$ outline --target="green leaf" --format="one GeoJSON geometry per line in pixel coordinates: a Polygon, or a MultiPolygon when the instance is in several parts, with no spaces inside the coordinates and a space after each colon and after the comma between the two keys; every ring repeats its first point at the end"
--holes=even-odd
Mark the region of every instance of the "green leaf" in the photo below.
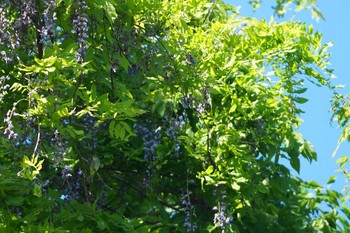
{"type": "Polygon", "coordinates": [[[214,169],[212,165],[208,166],[208,167],[205,172],[205,174],[208,174],[209,175],[213,173],[214,169]]]}
{"type": "Polygon", "coordinates": [[[34,57],[35,62],[40,66],[45,67],[49,67],[53,66],[56,62],[57,61],[57,57],[56,56],[52,56],[47,58],[41,59],[37,59],[39,58],[34,57]]]}
{"type": "Polygon", "coordinates": [[[349,218],[350,218],[350,208],[346,206],[342,206],[342,208],[341,208],[345,215],[349,218]]]}
{"type": "Polygon", "coordinates": [[[16,196],[14,197],[9,198],[5,201],[7,205],[12,206],[21,206],[23,203],[25,199],[23,198],[25,197],[16,196]]]}
{"type": "Polygon", "coordinates": [[[106,229],[106,225],[105,221],[104,221],[101,219],[100,218],[97,222],[98,227],[101,231],[102,230],[106,229]]]}
{"type": "Polygon", "coordinates": [[[23,85],[19,83],[15,83],[17,82],[13,83],[10,89],[11,90],[16,91],[20,91],[18,92],[24,93],[25,91],[29,91],[29,88],[28,87],[23,85]]]}
{"type": "Polygon", "coordinates": [[[122,123],[117,123],[113,129],[112,134],[113,132],[112,137],[113,135],[116,139],[120,139],[123,140],[125,137],[125,129],[122,123]]]}
{"type": "Polygon", "coordinates": [[[269,192],[269,190],[266,186],[262,185],[257,185],[256,187],[258,191],[265,194],[269,192]]]}
{"type": "Polygon", "coordinates": [[[339,199],[342,195],[339,193],[335,191],[331,190],[327,190],[329,189],[326,190],[329,202],[338,207],[339,205],[339,199]]]}
{"type": "Polygon", "coordinates": [[[313,24],[309,25],[308,29],[308,33],[310,36],[313,32],[313,25],[311,25],[313,24]]]}
{"type": "Polygon", "coordinates": [[[115,131],[116,121],[111,121],[109,125],[109,132],[112,137],[115,135],[115,131]]]}
{"type": "Polygon", "coordinates": [[[347,156],[341,156],[336,162],[338,165],[339,163],[340,168],[344,167],[349,160],[349,157],[347,156]]]}
{"type": "Polygon", "coordinates": [[[105,6],[104,8],[106,12],[108,20],[112,23],[115,21],[118,16],[116,12],[115,8],[112,4],[111,2],[107,1],[105,1],[105,6]]]}
{"type": "Polygon", "coordinates": [[[315,181],[308,181],[307,183],[313,188],[321,188],[321,186],[315,181]]]}
{"type": "Polygon", "coordinates": [[[25,167],[30,166],[34,166],[33,161],[32,163],[32,159],[31,161],[28,156],[24,156],[23,159],[23,165],[21,166],[25,167]]]}
{"type": "Polygon", "coordinates": [[[327,184],[331,184],[335,182],[336,180],[336,176],[332,176],[328,179],[327,184]]]}
{"type": "Polygon", "coordinates": [[[100,166],[100,161],[98,157],[94,156],[91,162],[90,167],[90,175],[91,177],[99,170],[100,166]]]}
{"type": "Polygon", "coordinates": [[[232,181],[231,186],[232,189],[237,191],[240,190],[241,187],[235,182],[233,182],[232,181]]]}
{"type": "Polygon", "coordinates": [[[300,172],[300,158],[299,160],[298,156],[292,156],[290,160],[290,163],[293,169],[295,169],[299,174],[300,172]]]}
{"type": "Polygon", "coordinates": [[[303,155],[305,155],[307,159],[311,162],[312,160],[316,161],[317,159],[317,155],[312,144],[309,141],[305,140],[304,141],[304,142],[301,148],[302,148],[303,155]]]}
{"type": "Polygon", "coordinates": [[[77,218],[78,221],[83,222],[85,218],[84,217],[81,213],[77,218]]]}
{"type": "Polygon", "coordinates": [[[305,93],[308,89],[309,88],[301,88],[294,90],[293,93],[297,94],[301,94],[305,93]]]}
{"type": "Polygon", "coordinates": [[[187,24],[183,19],[184,18],[179,18],[181,24],[184,30],[188,30],[188,28],[189,28],[187,24]]]}
{"type": "Polygon", "coordinates": [[[123,70],[128,71],[130,64],[128,60],[123,53],[120,58],[120,65],[125,69],[123,70]]]}
{"type": "Polygon", "coordinates": [[[41,197],[42,195],[42,190],[40,186],[36,184],[34,184],[34,195],[38,197],[41,197]]]}
{"type": "Polygon", "coordinates": [[[215,225],[208,225],[207,227],[207,231],[211,233],[212,232],[216,229],[217,229],[217,226],[215,225]]]}
{"type": "Polygon", "coordinates": [[[160,101],[157,106],[157,111],[160,116],[164,116],[166,108],[166,103],[164,101],[160,101]]]}
{"type": "Polygon", "coordinates": [[[301,97],[294,97],[294,101],[300,104],[306,103],[308,100],[308,99],[301,97]]]}

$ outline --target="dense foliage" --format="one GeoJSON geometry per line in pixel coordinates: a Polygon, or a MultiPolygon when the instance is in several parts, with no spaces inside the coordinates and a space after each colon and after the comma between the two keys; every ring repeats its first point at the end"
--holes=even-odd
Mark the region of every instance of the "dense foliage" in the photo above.
{"type": "MultiPolygon", "coordinates": [[[[289,21],[281,23],[261,21],[241,16],[235,8],[218,0],[85,0],[2,0],[0,4],[0,115],[4,120],[0,126],[0,231],[6,232],[273,232],[349,232],[349,209],[344,204],[346,197],[335,191],[326,189],[313,181],[304,181],[294,176],[284,164],[289,163],[298,173],[300,169],[300,156],[315,162],[316,155],[310,142],[304,139],[298,132],[302,104],[306,102],[304,82],[310,82],[336,92],[331,83],[332,71],[328,67],[327,45],[321,45],[322,35],[303,23],[289,21]]],[[[344,127],[350,116],[344,97],[336,95],[334,101],[335,115],[344,127]]],[[[289,1],[277,1],[276,14],[283,15],[287,6],[293,2],[297,3],[299,8],[310,8],[315,15],[322,16],[313,1],[289,1]]],[[[260,1],[251,1],[257,7],[260,1]]],[[[328,183],[335,182],[332,176],[328,183]]]]}

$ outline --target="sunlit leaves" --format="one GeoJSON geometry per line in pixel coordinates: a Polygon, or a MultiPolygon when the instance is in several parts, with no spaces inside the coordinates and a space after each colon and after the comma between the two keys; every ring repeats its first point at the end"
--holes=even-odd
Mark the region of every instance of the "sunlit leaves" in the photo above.
{"type": "Polygon", "coordinates": [[[42,165],[44,161],[45,160],[39,160],[38,155],[35,155],[33,154],[31,159],[30,159],[26,156],[24,156],[22,163],[22,168],[23,168],[18,174],[25,178],[30,180],[33,181],[40,172],[41,168],[42,170],[42,165]]]}
{"type": "Polygon", "coordinates": [[[56,69],[54,65],[56,63],[57,59],[57,57],[48,57],[50,58],[40,59],[35,58],[34,60],[36,63],[36,65],[28,66],[29,67],[25,66],[21,67],[18,69],[27,73],[27,74],[38,73],[42,73],[47,75],[50,73],[54,72],[56,69]]]}

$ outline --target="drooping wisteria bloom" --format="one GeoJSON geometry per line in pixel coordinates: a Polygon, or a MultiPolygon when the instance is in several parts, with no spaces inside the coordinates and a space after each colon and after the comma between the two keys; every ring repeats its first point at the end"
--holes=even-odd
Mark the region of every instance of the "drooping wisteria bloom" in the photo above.
{"type": "Polygon", "coordinates": [[[14,30],[7,16],[9,13],[9,8],[3,8],[1,4],[0,7],[0,50],[1,56],[0,60],[1,60],[7,64],[8,63],[13,61],[13,58],[11,50],[13,50],[17,47],[19,47],[19,42],[18,37],[16,33],[12,33],[15,31],[14,30]]]}
{"type": "Polygon", "coordinates": [[[196,232],[196,231],[198,227],[196,223],[194,221],[195,216],[196,218],[196,214],[194,210],[194,206],[192,205],[190,197],[192,193],[190,192],[188,192],[182,196],[181,204],[185,209],[185,220],[183,225],[186,229],[187,232],[196,232]]]}
{"type": "Polygon", "coordinates": [[[85,12],[87,8],[85,1],[81,0],[76,0],[77,8],[75,11],[75,18],[73,21],[73,28],[72,32],[77,35],[78,49],[78,50],[75,54],[78,61],[79,62],[83,62],[85,57],[86,50],[88,46],[87,42],[88,34],[87,36],[88,28],[88,20],[87,16],[85,12]]]}
{"type": "Polygon", "coordinates": [[[4,132],[5,136],[6,134],[8,135],[8,139],[14,138],[13,139],[17,138],[18,134],[14,132],[14,128],[11,118],[12,116],[11,111],[8,111],[6,115],[6,119],[5,117],[4,121],[7,125],[7,129],[6,127],[4,132]]]}
{"type": "Polygon", "coordinates": [[[150,126],[149,123],[151,122],[147,121],[143,124],[135,124],[134,127],[135,134],[141,138],[143,142],[144,146],[143,148],[144,152],[144,158],[146,162],[147,160],[148,166],[146,171],[149,179],[152,175],[153,171],[152,172],[151,164],[157,159],[156,152],[156,148],[160,143],[162,136],[160,132],[159,133],[159,129],[154,126],[150,126]]]}
{"type": "Polygon", "coordinates": [[[34,17],[37,11],[34,2],[34,0],[21,0],[21,16],[20,21],[22,25],[29,25],[31,24],[34,17]]]}
{"type": "Polygon", "coordinates": [[[6,83],[8,82],[6,81],[10,80],[10,77],[8,76],[0,76],[0,103],[3,99],[3,98],[7,92],[10,88],[10,85],[6,83]]]}
{"type": "Polygon", "coordinates": [[[229,226],[233,219],[228,214],[227,207],[228,207],[226,199],[227,199],[227,197],[224,190],[214,190],[214,196],[217,196],[218,200],[218,205],[213,207],[213,211],[217,212],[214,215],[213,222],[215,226],[220,227],[223,233],[228,231],[229,226]]]}
{"type": "Polygon", "coordinates": [[[42,20],[42,26],[40,31],[42,40],[41,42],[45,44],[46,43],[51,40],[52,41],[53,40],[56,23],[57,18],[55,10],[56,4],[54,0],[43,0],[44,10],[43,9],[42,20]]]}

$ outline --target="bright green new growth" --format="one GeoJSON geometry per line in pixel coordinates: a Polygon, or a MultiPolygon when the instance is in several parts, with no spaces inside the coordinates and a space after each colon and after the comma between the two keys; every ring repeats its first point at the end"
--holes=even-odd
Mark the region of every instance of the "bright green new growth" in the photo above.
{"type": "MultiPolygon", "coordinates": [[[[295,171],[300,172],[300,156],[314,162],[317,156],[312,146],[297,130],[301,122],[302,104],[308,100],[302,96],[307,90],[303,84],[308,81],[335,91],[331,83],[332,72],[328,67],[328,45],[321,44],[322,35],[300,22],[277,23],[272,19],[268,22],[243,17],[237,13],[235,8],[220,1],[198,0],[147,0],[47,1],[30,1],[25,9],[12,0],[1,3],[0,29],[12,33],[6,38],[1,36],[0,51],[7,52],[0,65],[0,114],[5,120],[0,127],[0,230],[7,232],[276,232],[349,232],[349,209],[344,207],[345,197],[340,193],[326,189],[313,181],[304,181],[292,175],[281,161],[287,161],[295,171]]],[[[277,1],[276,14],[283,15],[282,9],[292,1],[277,1]]],[[[295,1],[300,7],[316,9],[313,1],[295,1]]],[[[335,182],[332,176],[327,183],[335,182]]]]}

